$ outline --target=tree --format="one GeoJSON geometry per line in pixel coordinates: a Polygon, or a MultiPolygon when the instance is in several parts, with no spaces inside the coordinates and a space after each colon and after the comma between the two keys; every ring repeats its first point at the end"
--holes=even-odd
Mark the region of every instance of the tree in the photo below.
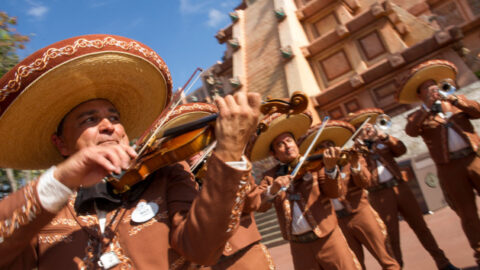
{"type": "MultiPolygon", "coordinates": [[[[0,78],[18,63],[19,59],[17,53],[17,49],[23,49],[25,48],[24,44],[29,41],[29,37],[24,35],[19,34],[13,26],[17,24],[17,19],[14,17],[10,17],[6,12],[0,11],[0,78]]],[[[30,172],[32,171],[20,171],[6,168],[4,169],[0,169],[0,199],[10,192],[15,191],[20,186],[31,180],[34,174],[38,174],[38,171],[30,172]]]]}

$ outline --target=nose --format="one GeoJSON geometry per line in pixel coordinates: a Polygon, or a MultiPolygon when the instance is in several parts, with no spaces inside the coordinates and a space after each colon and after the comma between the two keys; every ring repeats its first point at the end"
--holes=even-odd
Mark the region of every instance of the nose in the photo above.
{"type": "Polygon", "coordinates": [[[112,122],[107,118],[103,118],[99,124],[99,128],[100,132],[112,133],[113,132],[115,127],[114,126],[112,122]]]}

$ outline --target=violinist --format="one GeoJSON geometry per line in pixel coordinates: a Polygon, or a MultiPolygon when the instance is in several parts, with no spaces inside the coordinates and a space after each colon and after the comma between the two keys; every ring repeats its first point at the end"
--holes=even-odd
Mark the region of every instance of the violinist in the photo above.
{"type": "Polygon", "coordinates": [[[433,258],[436,264],[439,269],[457,269],[449,261],[438,245],[424,219],[419,205],[412,191],[407,183],[408,179],[406,174],[402,172],[395,160],[406,152],[406,148],[402,141],[391,135],[387,134],[372,124],[376,122],[376,117],[383,114],[383,110],[376,108],[371,108],[358,111],[348,116],[346,120],[357,128],[370,117],[369,122],[364,125],[357,138],[356,143],[367,147],[368,151],[364,153],[367,164],[372,177],[369,189],[369,199],[371,204],[386,225],[389,240],[393,251],[393,255],[402,268],[404,264],[400,247],[399,215],[400,213],[415,233],[420,242],[433,258]]]}
{"type": "Polygon", "coordinates": [[[407,135],[414,137],[421,136],[425,143],[436,166],[441,189],[449,206],[454,210],[459,217],[464,231],[471,246],[477,263],[480,268],[480,219],[477,209],[476,200],[480,193],[480,139],[472,124],[471,120],[480,118],[480,102],[473,100],[469,100],[463,95],[454,94],[457,68],[452,62],[437,59],[424,62],[411,69],[408,76],[404,81],[398,92],[397,98],[400,103],[407,103],[422,102],[422,107],[409,115],[407,124],[405,128],[407,135]]]}
{"type": "Polygon", "coordinates": [[[256,126],[260,104],[259,95],[240,93],[215,100],[220,113],[215,126],[217,146],[209,160],[203,190],[198,192],[186,162],[177,163],[159,169],[124,193],[113,193],[110,184],[102,180],[106,176],[126,169],[137,154],[129,145],[129,139],[139,136],[163,110],[171,97],[172,82],[167,66],[155,52],[139,42],[123,37],[108,35],[87,35],[64,40],[42,49],[27,58],[0,79],[0,142],[2,149],[0,166],[24,169],[49,168],[39,178],[0,202],[0,269],[185,269],[190,262],[207,265],[217,263],[227,241],[236,230],[239,217],[236,213],[250,174],[250,166],[247,162],[234,163],[242,160],[243,149],[256,126]]]}
{"type": "MultiPolygon", "coordinates": [[[[256,224],[254,216],[254,212],[258,207],[260,203],[260,195],[253,177],[249,173],[248,178],[248,182],[244,190],[238,191],[246,194],[242,195],[244,199],[240,206],[241,212],[238,226],[234,233],[228,240],[223,248],[222,255],[213,266],[203,266],[198,268],[204,270],[208,269],[217,270],[229,269],[230,270],[267,270],[275,268],[273,261],[266,247],[260,243],[261,237],[256,224]]],[[[164,125],[165,128],[169,128],[174,127],[184,122],[198,119],[217,112],[216,107],[210,104],[200,103],[191,103],[178,106],[171,115],[164,125]]],[[[208,158],[211,149],[210,146],[188,158],[187,162],[190,166],[204,163],[203,168],[200,164],[194,172],[198,185],[205,185],[204,181],[211,181],[205,177],[208,166],[203,160],[208,158]]]]}
{"type": "MultiPolygon", "coordinates": [[[[367,168],[365,160],[357,148],[357,146],[353,146],[352,148],[345,152],[349,161],[345,166],[340,166],[339,169],[344,176],[342,179],[343,183],[347,190],[346,195],[331,200],[336,213],[340,227],[350,247],[362,265],[362,269],[366,269],[364,259],[363,246],[365,246],[377,260],[383,269],[400,269],[400,267],[394,258],[389,253],[390,249],[387,243],[385,226],[371,206],[368,201],[366,189],[370,184],[371,175],[367,168]]],[[[329,147],[336,146],[342,146],[351,139],[355,131],[354,127],[348,123],[343,121],[330,121],[323,132],[320,139],[317,140],[316,152],[321,152],[329,147]]],[[[315,129],[311,129],[308,133],[300,139],[300,149],[305,149],[313,136],[315,129]]]]}
{"type": "Polygon", "coordinates": [[[267,129],[252,137],[247,148],[247,154],[252,162],[262,160],[272,155],[280,164],[265,172],[259,187],[263,190],[262,197],[262,203],[258,211],[263,212],[269,210],[274,204],[281,230],[284,239],[289,241],[295,269],[360,269],[360,265],[350,249],[338,226],[337,220],[329,198],[336,198],[342,195],[344,191],[339,182],[341,175],[337,170],[336,163],[339,157],[339,148],[331,147],[324,152],[323,163],[312,172],[307,172],[294,181],[289,174],[298,161],[300,156],[297,140],[300,136],[306,133],[312,122],[309,113],[301,113],[292,115],[278,114],[272,114],[263,119],[267,129]],[[288,187],[285,192],[280,188],[288,187]]]}

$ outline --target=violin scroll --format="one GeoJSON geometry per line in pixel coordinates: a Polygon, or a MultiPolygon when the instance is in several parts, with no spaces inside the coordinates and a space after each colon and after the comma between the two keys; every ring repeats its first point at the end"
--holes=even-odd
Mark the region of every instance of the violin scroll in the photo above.
{"type": "Polygon", "coordinates": [[[297,114],[303,112],[307,108],[308,104],[308,97],[303,92],[297,91],[292,94],[290,101],[286,101],[281,99],[274,99],[267,97],[267,101],[262,104],[260,109],[263,115],[267,115],[275,113],[293,114],[297,114]]]}

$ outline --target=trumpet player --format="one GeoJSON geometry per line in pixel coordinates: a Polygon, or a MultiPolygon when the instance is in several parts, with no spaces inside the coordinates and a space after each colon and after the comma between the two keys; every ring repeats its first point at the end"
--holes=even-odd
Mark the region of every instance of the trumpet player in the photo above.
{"type": "Polygon", "coordinates": [[[371,204],[386,225],[388,237],[395,257],[402,268],[404,264],[400,247],[400,236],[398,215],[401,214],[412,229],[423,246],[427,250],[434,260],[439,269],[459,269],[452,265],[438,245],[426,223],[423,218],[422,213],[413,193],[407,183],[408,179],[406,174],[401,172],[400,168],[394,159],[402,155],[406,152],[406,148],[402,141],[392,136],[385,133],[370,122],[375,123],[378,117],[384,113],[381,109],[373,108],[361,110],[347,117],[347,121],[358,128],[364,121],[369,120],[359,132],[356,142],[358,144],[367,146],[368,150],[364,155],[371,173],[371,184],[369,190],[369,199],[371,204]]]}
{"type": "Polygon", "coordinates": [[[463,229],[474,252],[476,262],[480,267],[480,219],[477,211],[475,191],[480,195],[480,163],[479,152],[480,138],[476,132],[470,120],[480,118],[480,103],[468,99],[462,95],[443,95],[439,85],[446,80],[455,81],[457,72],[456,65],[444,60],[432,60],[423,63],[413,68],[399,90],[397,96],[398,102],[407,104],[422,101],[422,107],[408,116],[408,122],[405,130],[408,135],[414,137],[421,136],[428,148],[431,156],[436,165],[441,187],[447,202],[460,218],[463,229]]]}

